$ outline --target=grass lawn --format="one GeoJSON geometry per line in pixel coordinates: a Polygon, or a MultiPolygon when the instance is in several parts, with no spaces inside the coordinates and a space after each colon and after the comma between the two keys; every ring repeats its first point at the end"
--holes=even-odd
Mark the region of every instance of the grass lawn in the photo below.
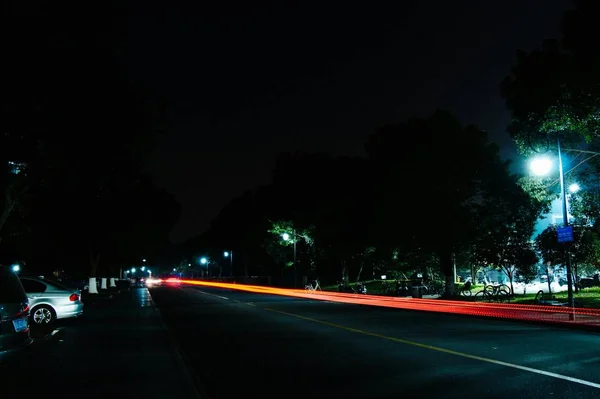
{"type": "MultiPolygon", "coordinates": [[[[577,307],[596,308],[600,308],[600,287],[594,287],[581,290],[573,295],[577,307]]],[[[383,290],[382,288],[384,281],[380,280],[363,281],[366,286],[368,294],[377,295],[383,295],[383,290]]],[[[536,293],[529,293],[527,294],[516,294],[509,303],[532,304],[536,304],[535,299],[536,293]]],[[[469,301],[475,301],[474,295],[483,289],[484,285],[473,285],[471,291],[473,296],[469,297],[459,296],[455,299],[469,301]]],[[[553,294],[553,299],[562,302],[567,302],[567,291],[553,294]]],[[[336,285],[324,286],[322,290],[338,292],[338,286],[336,285]]],[[[463,285],[457,284],[457,293],[463,285]]],[[[388,280],[388,283],[395,284],[394,280],[388,280]]],[[[350,283],[351,286],[355,286],[355,283],[350,283]]],[[[549,299],[545,297],[544,299],[549,299]]]]}
{"type": "MultiPolygon", "coordinates": [[[[576,306],[581,307],[596,308],[600,308],[600,287],[593,287],[581,290],[578,292],[574,293],[574,299],[576,306]]],[[[535,304],[535,294],[526,294],[524,295],[515,295],[514,299],[511,301],[512,303],[535,304]]],[[[567,291],[555,293],[553,295],[556,301],[567,302],[567,291]]]]}

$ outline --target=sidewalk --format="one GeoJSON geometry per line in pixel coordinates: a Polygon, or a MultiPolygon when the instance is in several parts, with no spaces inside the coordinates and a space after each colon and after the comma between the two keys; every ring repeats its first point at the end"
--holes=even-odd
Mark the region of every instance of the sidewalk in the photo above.
{"type": "Polygon", "coordinates": [[[18,397],[35,398],[46,395],[73,395],[91,398],[188,398],[201,398],[179,355],[175,344],[171,341],[146,288],[139,288],[117,294],[112,298],[105,297],[85,302],[83,318],[56,323],[56,334],[42,342],[35,342],[18,360],[16,364],[11,363],[0,367],[1,392],[19,392],[18,397]],[[14,390],[6,390],[14,386],[14,390]]]}

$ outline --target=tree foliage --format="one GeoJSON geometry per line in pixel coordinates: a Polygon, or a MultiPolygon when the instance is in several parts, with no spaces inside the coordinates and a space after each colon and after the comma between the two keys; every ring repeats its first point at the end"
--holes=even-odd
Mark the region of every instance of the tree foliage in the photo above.
{"type": "Polygon", "coordinates": [[[517,243],[510,264],[520,264],[528,254],[525,244],[530,237],[534,222],[545,202],[530,197],[515,176],[508,173],[508,163],[500,160],[497,147],[488,141],[486,133],[473,126],[462,126],[454,116],[440,110],[430,117],[410,119],[404,123],[382,127],[367,138],[367,158],[347,157],[334,158],[323,154],[297,153],[282,154],[277,160],[271,183],[232,201],[213,222],[203,238],[204,246],[217,245],[223,250],[229,248],[227,243],[240,242],[239,250],[254,259],[269,265],[261,270],[274,275],[281,272],[281,265],[291,263],[291,241],[283,242],[280,234],[296,230],[300,237],[297,244],[298,261],[303,273],[314,273],[324,279],[349,281],[378,274],[403,273],[411,275],[416,269],[433,278],[443,275],[452,284],[453,257],[461,257],[479,245],[481,259],[485,250],[491,251],[508,234],[512,234],[511,242],[517,243]],[[245,247],[240,237],[248,238],[252,245],[245,247]],[[484,232],[494,239],[480,240],[484,232]],[[523,229],[519,236],[512,233],[513,229],[523,229]],[[256,241],[264,243],[261,252],[256,241]]]}
{"type": "Polygon", "coordinates": [[[546,40],[541,48],[529,52],[517,51],[517,63],[513,67],[510,75],[502,83],[501,90],[513,118],[509,130],[521,152],[526,153],[547,151],[554,147],[553,139],[559,135],[567,146],[571,147],[583,142],[589,143],[598,138],[600,115],[600,78],[597,73],[600,63],[600,53],[597,42],[600,37],[592,21],[600,10],[597,2],[586,0],[575,1],[577,7],[573,10],[566,12],[561,23],[562,38],[546,40]]]}

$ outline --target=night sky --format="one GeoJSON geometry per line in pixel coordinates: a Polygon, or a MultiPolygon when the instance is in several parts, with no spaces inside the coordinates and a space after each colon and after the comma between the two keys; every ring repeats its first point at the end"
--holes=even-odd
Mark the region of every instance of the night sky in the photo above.
{"type": "Polygon", "coordinates": [[[514,157],[514,150],[505,131],[510,118],[497,89],[515,59],[515,49],[535,49],[546,37],[557,37],[560,16],[569,5],[569,0],[509,0],[473,1],[422,0],[395,2],[397,8],[377,8],[364,2],[355,8],[346,2],[328,6],[286,1],[274,6],[218,2],[210,6],[201,2],[139,2],[131,8],[127,40],[123,43],[121,59],[132,80],[168,102],[167,132],[155,155],[153,169],[159,183],[173,193],[183,206],[182,219],[171,235],[173,242],[180,242],[202,232],[225,204],[244,191],[269,182],[276,154],[290,150],[326,151],[336,155],[361,155],[366,136],[377,126],[415,116],[431,114],[437,107],[451,110],[465,123],[473,123],[488,131],[491,138],[501,146],[503,157],[514,157]]]}

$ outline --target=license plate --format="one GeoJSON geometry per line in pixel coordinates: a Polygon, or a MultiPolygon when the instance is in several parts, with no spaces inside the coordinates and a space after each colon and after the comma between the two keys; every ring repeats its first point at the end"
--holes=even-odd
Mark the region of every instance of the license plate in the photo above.
{"type": "Polygon", "coordinates": [[[16,332],[19,332],[27,329],[28,325],[27,319],[16,319],[18,320],[13,320],[13,325],[15,329],[16,332]]]}

